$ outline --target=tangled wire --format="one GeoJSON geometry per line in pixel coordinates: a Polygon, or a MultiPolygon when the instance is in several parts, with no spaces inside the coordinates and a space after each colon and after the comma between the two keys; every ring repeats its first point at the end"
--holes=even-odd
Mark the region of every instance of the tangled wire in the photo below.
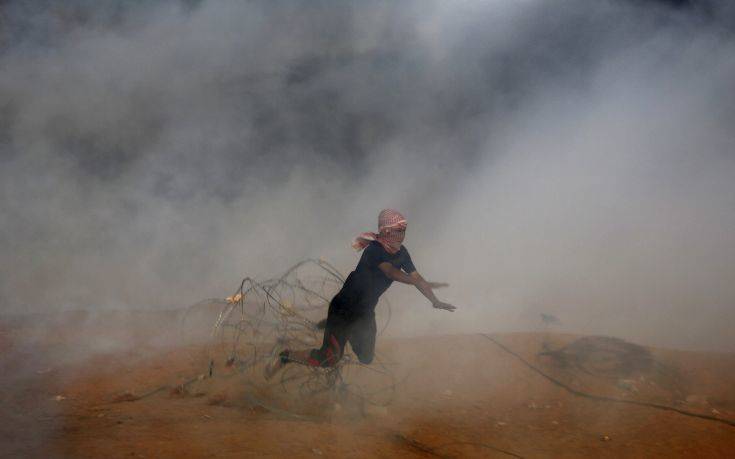
{"type": "MultiPolygon", "coordinates": [[[[294,265],[279,277],[260,282],[248,277],[244,278],[236,292],[231,296],[217,318],[212,333],[215,344],[210,360],[210,375],[212,375],[217,361],[221,359],[225,366],[255,378],[265,362],[274,358],[280,349],[303,349],[320,347],[323,333],[316,324],[326,316],[330,300],[343,285],[344,277],[335,267],[323,260],[307,259],[294,265]]],[[[279,385],[283,393],[302,401],[322,393],[335,394],[340,397],[353,396],[362,402],[383,406],[391,403],[395,390],[395,378],[378,354],[370,366],[362,364],[352,355],[346,353],[334,367],[326,368],[295,364],[289,365],[281,372],[279,385]]],[[[386,316],[379,333],[384,331],[390,320],[390,305],[382,299],[386,316]]]]}
{"type": "Polygon", "coordinates": [[[654,364],[650,351],[642,346],[613,337],[587,336],[578,339],[558,350],[541,352],[541,354],[551,357],[562,368],[573,367],[587,374],[614,378],[629,377],[636,373],[648,371],[654,364]]]}

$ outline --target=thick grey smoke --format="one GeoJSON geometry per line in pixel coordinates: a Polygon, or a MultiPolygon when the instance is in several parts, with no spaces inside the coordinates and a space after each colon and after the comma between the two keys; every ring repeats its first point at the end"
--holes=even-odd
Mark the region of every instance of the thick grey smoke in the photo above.
{"type": "Polygon", "coordinates": [[[735,320],[735,71],[734,9],[725,2],[674,8],[655,2],[567,0],[558,2],[501,0],[486,2],[227,2],[78,2],[30,7],[25,2],[7,3],[0,24],[0,234],[0,303],[3,311],[122,307],[145,308],[182,305],[230,293],[243,275],[270,276],[304,257],[325,256],[347,272],[358,259],[348,245],[355,233],[373,228],[381,207],[399,208],[409,217],[408,247],[424,276],[453,284],[442,294],[461,308],[455,315],[431,310],[419,294],[401,286],[390,291],[396,317],[391,333],[415,333],[528,328],[542,311],[558,315],[570,331],[613,334],[654,344],[735,350],[728,324],[735,320]]]}

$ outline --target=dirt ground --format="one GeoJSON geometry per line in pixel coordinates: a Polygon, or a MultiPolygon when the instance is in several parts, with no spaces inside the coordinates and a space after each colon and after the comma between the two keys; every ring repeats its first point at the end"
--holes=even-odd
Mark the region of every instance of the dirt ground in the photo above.
{"type": "MultiPolygon", "coordinates": [[[[257,392],[246,377],[218,363],[209,378],[208,363],[213,351],[204,335],[195,337],[181,312],[72,314],[8,317],[0,323],[0,452],[5,457],[301,457],[729,457],[735,450],[735,426],[648,407],[599,401],[575,395],[548,381],[482,335],[437,336],[407,339],[379,339],[378,352],[397,381],[392,403],[382,408],[330,395],[295,418],[277,409],[286,406],[276,392],[257,392]]],[[[650,401],[724,419],[735,419],[735,355],[647,349],[643,366],[617,369],[608,354],[562,361],[541,351],[563,349],[580,336],[519,333],[492,336],[535,366],[578,391],[633,400],[650,401]]],[[[299,400],[290,400],[289,408],[298,407],[299,400]]]]}

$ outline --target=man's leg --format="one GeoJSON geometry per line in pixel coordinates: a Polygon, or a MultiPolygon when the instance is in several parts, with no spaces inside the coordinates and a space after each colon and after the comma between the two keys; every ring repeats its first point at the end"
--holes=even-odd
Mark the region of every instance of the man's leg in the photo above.
{"type": "Polygon", "coordinates": [[[361,363],[366,364],[370,364],[374,357],[374,353],[377,330],[374,313],[372,313],[362,317],[351,324],[349,334],[349,341],[352,348],[361,363]]]}
{"type": "Polygon", "coordinates": [[[321,348],[317,349],[295,350],[285,350],[278,355],[276,359],[266,365],[264,376],[269,379],[288,363],[293,362],[311,366],[328,367],[334,366],[343,355],[344,347],[347,340],[350,322],[346,316],[330,306],[325,329],[324,328],[323,342],[321,348]]]}

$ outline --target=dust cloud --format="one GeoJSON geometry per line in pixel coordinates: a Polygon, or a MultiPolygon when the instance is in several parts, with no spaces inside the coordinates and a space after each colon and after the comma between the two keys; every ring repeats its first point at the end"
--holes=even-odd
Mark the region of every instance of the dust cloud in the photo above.
{"type": "Polygon", "coordinates": [[[433,310],[418,293],[397,285],[387,294],[393,305],[392,335],[533,329],[541,312],[558,316],[565,331],[615,335],[647,344],[734,351],[730,326],[735,320],[735,87],[735,9],[726,2],[536,1],[338,2],[159,1],[155,2],[5,2],[0,8],[0,230],[0,309],[5,313],[119,309],[165,309],[230,294],[243,276],[270,277],[305,257],[325,257],[347,272],[358,259],[348,244],[357,232],[374,229],[380,208],[399,208],[409,220],[406,244],[423,276],[452,284],[439,296],[459,306],[454,314],[433,310]]]}

